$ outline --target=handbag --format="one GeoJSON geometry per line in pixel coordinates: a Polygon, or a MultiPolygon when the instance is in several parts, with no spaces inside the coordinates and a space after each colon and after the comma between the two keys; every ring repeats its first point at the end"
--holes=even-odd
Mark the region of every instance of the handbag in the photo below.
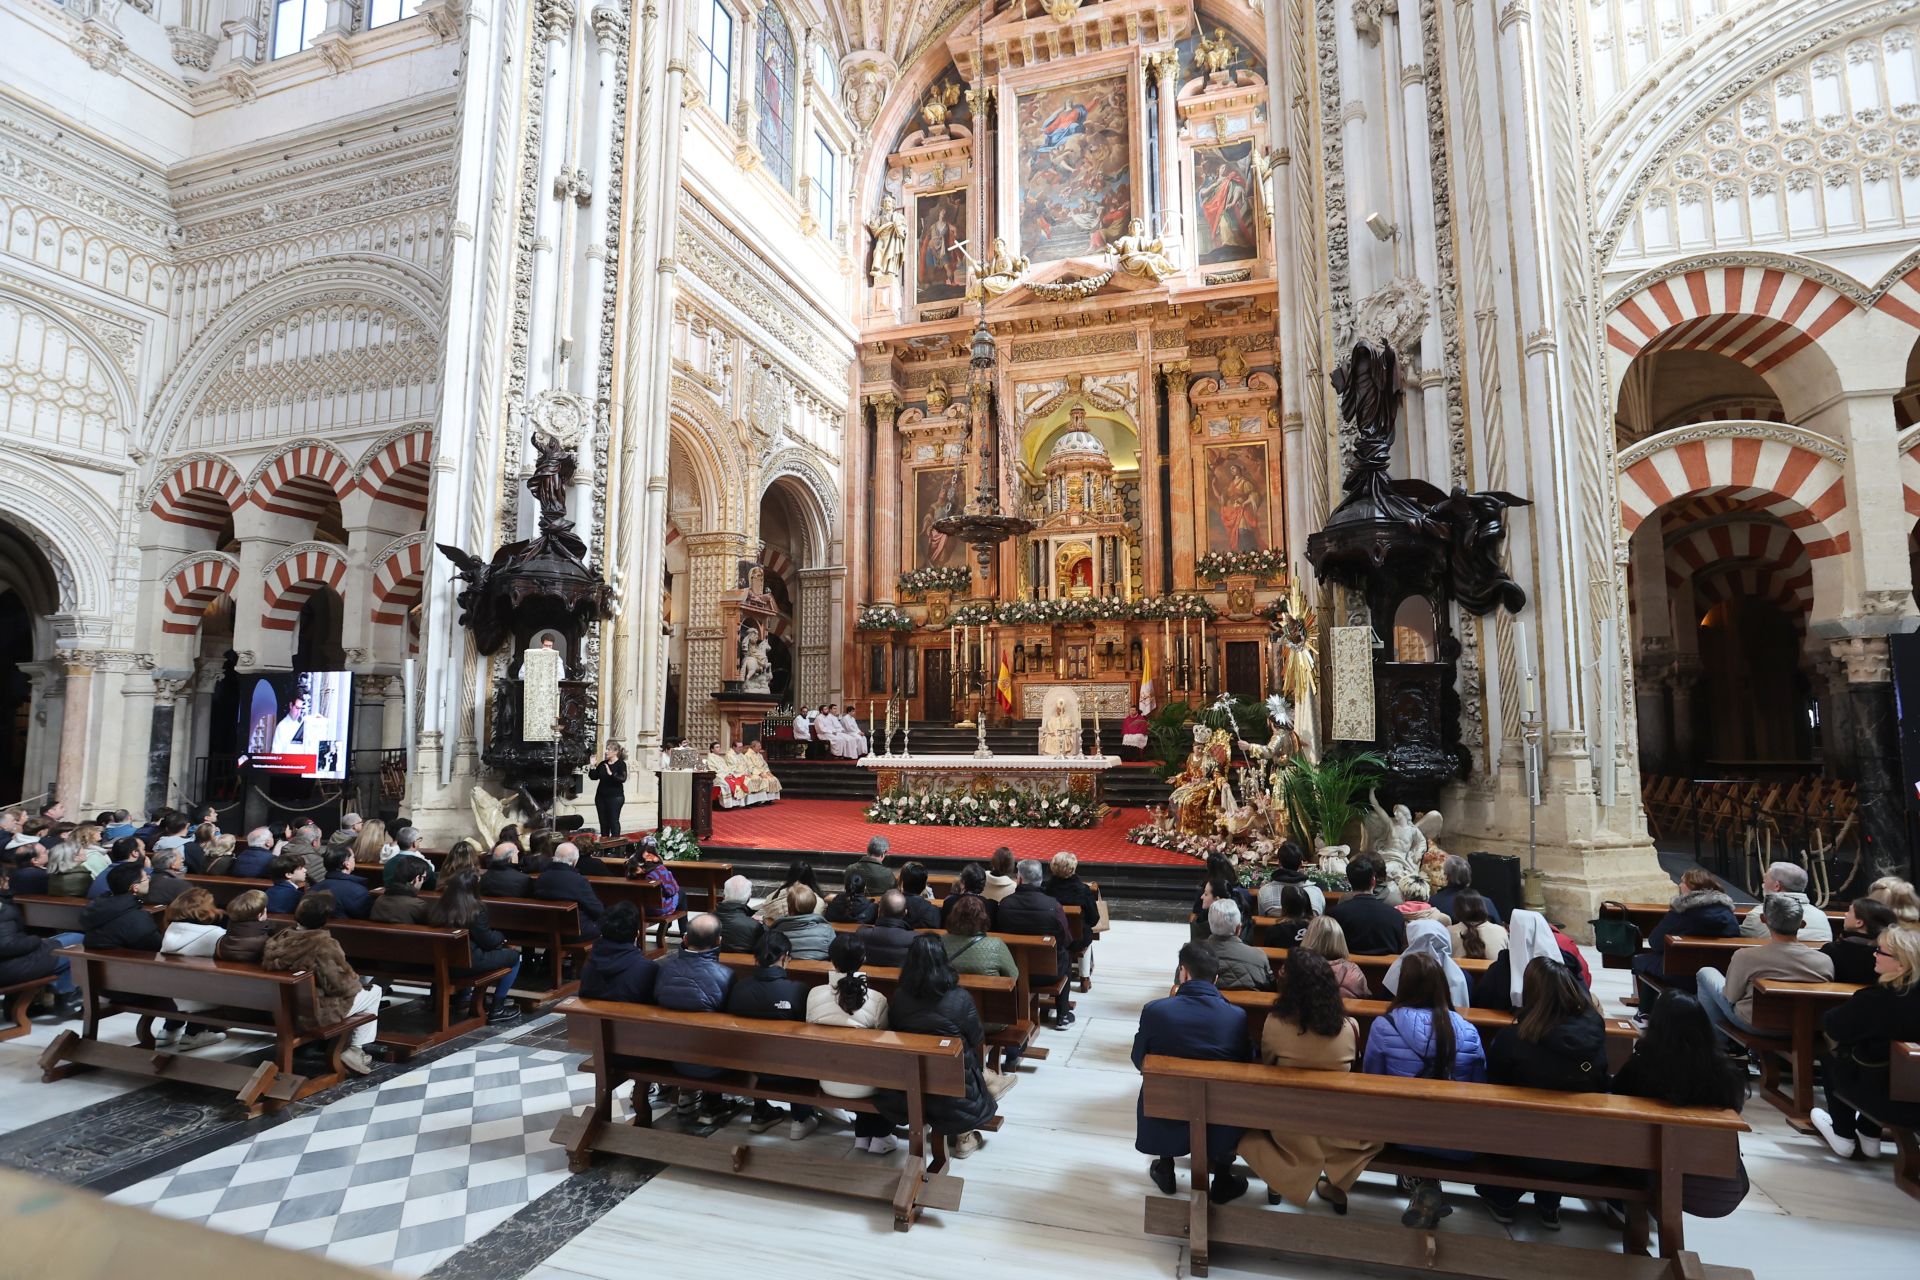
{"type": "Polygon", "coordinates": [[[1638,953],[1642,939],[1641,930],[1626,918],[1624,904],[1616,901],[1605,901],[1600,906],[1601,916],[1589,922],[1594,930],[1594,946],[1602,955],[1631,958],[1638,953]],[[1610,910],[1619,914],[1611,916],[1607,914],[1610,910]]]}

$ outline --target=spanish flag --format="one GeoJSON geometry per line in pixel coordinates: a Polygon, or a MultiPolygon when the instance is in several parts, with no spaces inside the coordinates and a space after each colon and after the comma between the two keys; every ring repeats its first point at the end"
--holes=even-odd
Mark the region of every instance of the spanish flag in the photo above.
{"type": "Polygon", "coordinates": [[[1012,674],[1004,651],[1000,656],[996,681],[997,699],[1003,713],[1010,714],[1013,707],[1013,689],[1012,674]]]}
{"type": "Polygon", "coordinates": [[[1142,645],[1142,675],[1139,695],[1137,701],[1142,713],[1150,715],[1155,707],[1153,651],[1151,641],[1147,640],[1142,645]]]}

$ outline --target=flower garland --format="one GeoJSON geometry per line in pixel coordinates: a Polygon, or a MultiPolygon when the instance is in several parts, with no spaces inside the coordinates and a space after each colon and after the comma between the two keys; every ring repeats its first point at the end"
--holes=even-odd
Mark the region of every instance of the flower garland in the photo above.
{"type": "Polygon", "coordinates": [[[865,810],[866,821],[894,825],[936,825],[960,827],[996,827],[1058,829],[1086,829],[1098,824],[1101,807],[1063,794],[1037,794],[1000,786],[983,792],[948,794],[898,794],[880,798],[865,810]]]}
{"type": "Polygon", "coordinates": [[[1237,575],[1250,575],[1268,579],[1284,576],[1285,562],[1281,551],[1269,548],[1240,552],[1211,552],[1199,558],[1195,563],[1195,573],[1201,577],[1217,580],[1237,575]]]}
{"type": "Polygon", "coordinates": [[[1133,602],[1132,617],[1141,620],[1213,619],[1217,614],[1212,604],[1202,595],[1170,594],[1156,597],[1140,597],[1133,602]]]}
{"type": "Polygon", "coordinates": [[[982,626],[995,621],[995,609],[991,601],[970,601],[951,610],[948,617],[947,626],[982,626]]]}
{"type": "Polygon", "coordinates": [[[897,580],[897,587],[903,595],[919,597],[930,591],[965,592],[971,585],[971,571],[965,566],[924,566],[901,574],[897,580]]]}
{"type": "Polygon", "coordinates": [[[896,606],[891,604],[864,605],[857,616],[855,625],[857,630],[910,631],[917,625],[914,619],[896,606]]]}

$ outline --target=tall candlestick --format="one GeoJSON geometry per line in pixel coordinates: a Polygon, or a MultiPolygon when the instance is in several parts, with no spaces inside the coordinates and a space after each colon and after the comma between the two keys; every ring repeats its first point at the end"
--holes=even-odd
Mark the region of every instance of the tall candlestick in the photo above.
{"type": "Polygon", "coordinates": [[[1104,755],[1104,749],[1101,734],[1101,724],[1099,698],[1096,692],[1093,702],[1095,756],[1104,755]]]}
{"type": "Polygon", "coordinates": [[[1166,695],[1171,693],[1176,683],[1174,670],[1171,661],[1173,652],[1171,638],[1171,625],[1169,620],[1163,618],[1163,642],[1161,656],[1162,670],[1160,678],[1161,686],[1158,691],[1164,701],[1166,695]]]}
{"type": "Polygon", "coordinates": [[[871,753],[873,739],[875,735],[875,709],[873,700],[869,699],[869,716],[868,751],[871,753]]]}
{"type": "Polygon", "coordinates": [[[1183,692],[1191,689],[1191,677],[1188,668],[1189,654],[1188,621],[1183,615],[1180,642],[1181,687],[1183,692]]]}
{"type": "Polygon", "coordinates": [[[1203,616],[1199,621],[1199,670],[1200,692],[1204,699],[1208,690],[1207,682],[1210,654],[1207,644],[1207,622],[1203,616]]]}

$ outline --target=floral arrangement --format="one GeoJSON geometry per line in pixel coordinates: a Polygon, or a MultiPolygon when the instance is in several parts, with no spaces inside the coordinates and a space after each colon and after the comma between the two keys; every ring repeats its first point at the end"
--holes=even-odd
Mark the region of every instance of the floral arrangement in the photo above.
{"type": "Polygon", "coordinates": [[[995,611],[993,603],[989,601],[969,601],[951,610],[949,614],[947,626],[980,626],[995,621],[995,611]]]}
{"type": "Polygon", "coordinates": [[[1243,884],[1250,884],[1259,879],[1264,870],[1277,861],[1277,845],[1261,837],[1248,842],[1236,842],[1216,834],[1190,834],[1179,831],[1164,810],[1156,810],[1156,820],[1133,827],[1126,835],[1129,842],[1180,853],[1200,861],[1218,855],[1234,864],[1236,873],[1243,884]]]}
{"type": "Polygon", "coordinates": [[[896,606],[891,604],[864,605],[856,618],[855,626],[857,630],[907,631],[913,630],[916,624],[914,619],[896,606]]]}
{"type": "Polygon", "coordinates": [[[868,822],[889,824],[1058,829],[1083,829],[1095,826],[1099,820],[1101,806],[1076,799],[1066,794],[1035,794],[1001,786],[982,792],[938,794],[898,794],[882,797],[864,811],[868,822]]]}
{"type": "Polygon", "coordinates": [[[1144,620],[1214,619],[1217,611],[1204,596],[1194,595],[1170,594],[1156,597],[1140,597],[1133,602],[1132,617],[1144,620]]]}
{"type": "Polygon", "coordinates": [[[1250,575],[1267,579],[1282,577],[1285,572],[1285,561],[1281,551],[1268,548],[1241,552],[1211,552],[1199,558],[1195,563],[1196,574],[1203,578],[1219,580],[1236,575],[1250,575]]]}
{"type": "Polygon", "coordinates": [[[678,861],[697,860],[701,858],[701,850],[689,830],[681,827],[662,826],[655,833],[656,849],[665,861],[678,861]]]}
{"type": "Polygon", "coordinates": [[[1074,608],[1080,601],[1059,599],[1014,600],[999,607],[997,620],[1005,625],[1048,624],[1080,620],[1074,615],[1074,608]]]}
{"type": "Polygon", "coordinates": [[[945,567],[937,566],[925,566],[901,574],[897,580],[898,588],[903,595],[919,597],[930,591],[964,592],[969,589],[971,582],[971,572],[965,565],[945,567]]]}

